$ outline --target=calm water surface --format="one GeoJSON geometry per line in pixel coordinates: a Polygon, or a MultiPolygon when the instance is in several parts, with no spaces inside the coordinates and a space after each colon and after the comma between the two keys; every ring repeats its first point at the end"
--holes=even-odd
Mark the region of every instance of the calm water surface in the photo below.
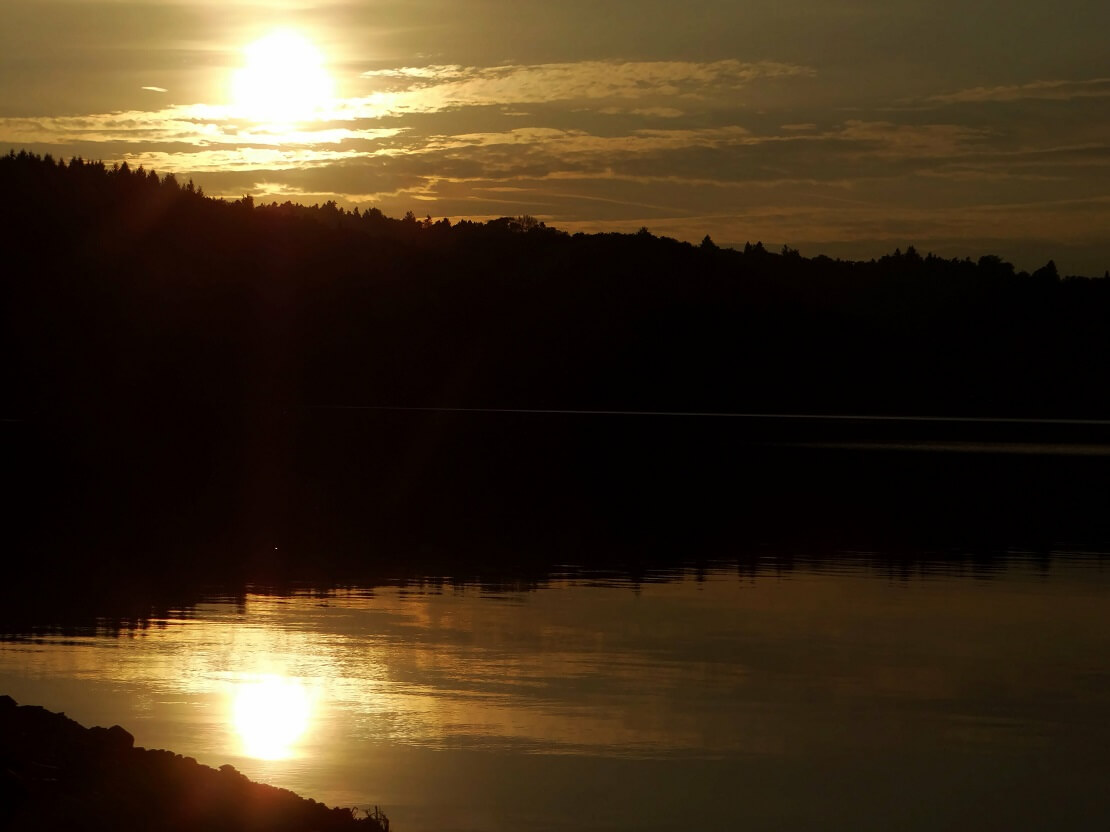
{"type": "Polygon", "coordinates": [[[470,830],[838,829],[1096,829],[1110,820],[1110,559],[1058,553],[1048,559],[1010,555],[1002,566],[974,566],[970,561],[904,569],[863,557],[783,570],[776,561],[666,574],[645,582],[566,575],[518,592],[429,583],[208,601],[184,613],[120,635],[30,637],[0,644],[0,692],[65,713],[86,724],[123,724],[146,747],[166,747],[214,766],[229,762],[247,774],[334,805],[383,805],[399,832],[470,830]]]}

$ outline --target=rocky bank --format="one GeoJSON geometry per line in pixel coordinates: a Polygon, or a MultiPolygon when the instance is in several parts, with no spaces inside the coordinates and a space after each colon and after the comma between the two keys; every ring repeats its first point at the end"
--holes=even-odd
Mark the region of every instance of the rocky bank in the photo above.
{"type": "Polygon", "coordinates": [[[229,765],[214,769],[169,751],[135,747],[132,735],[119,726],[86,728],[64,715],[34,706],[20,706],[9,696],[0,696],[0,830],[112,830],[116,832],[143,830],[226,832],[331,832],[335,830],[361,830],[365,832],[389,832],[385,818],[356,818],[351,810],[329,807],[286,790],[253,782],[229,765]]]}

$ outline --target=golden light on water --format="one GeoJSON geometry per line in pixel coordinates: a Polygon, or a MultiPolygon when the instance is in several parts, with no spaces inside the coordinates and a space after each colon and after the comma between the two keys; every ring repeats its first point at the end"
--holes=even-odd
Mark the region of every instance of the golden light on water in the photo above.
{"type": "Polygon", "coordinates": [[[237,685],[234,695],[232,709],[232,722],[241,740],[243,753],[247,756],[267,760],[285,759],[294,755],[295,747],[308,728],[312,708],[309,694],[302,682],[282,676],[266,676],[237,685]]]}
{"type": "Polygon", "coordinates": [[[233,74],[231,81],[232,106],[238,115],[259,123],[275,125],[289,125],[319,118],[331,103],[334,92],[334,82],[326,68],[323,54],[312,42],[296,31],[281,28],[255,41],[244,48],[245,65],[233,74]]]}

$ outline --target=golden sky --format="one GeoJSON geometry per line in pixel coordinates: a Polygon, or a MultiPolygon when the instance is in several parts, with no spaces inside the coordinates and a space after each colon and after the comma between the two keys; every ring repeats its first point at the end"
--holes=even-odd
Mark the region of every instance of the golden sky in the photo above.
{"type": "Polygon", "coordinates": [[[1110,67],[1105,56],[1110,7],[1104,0],[688,0],[564,0],[548,3],[495,0],[281,0],[0,0],[0,146],[143,165],[195,180],[209,195],[380,207],[385,213],[480,218],[528,213],[567,230],[651,231],[696,241],[708,232],[719,244],[787,243],[809,254],[869,258],[910,244],[951,257],[996,253],[1029,270],[1054,257],[1064,273],[1102,274],[1110,265],[1110,67]]]}

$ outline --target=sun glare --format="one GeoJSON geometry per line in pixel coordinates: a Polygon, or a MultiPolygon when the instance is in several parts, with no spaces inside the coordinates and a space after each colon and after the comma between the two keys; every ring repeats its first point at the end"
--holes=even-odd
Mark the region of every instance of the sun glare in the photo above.
{"type": "Polygon", "coordinates": [[[244,754],[258,759],[271,760],[285,759],[293,755],[294,746],[307,729],[311,710],[310,698],[303,684],[295,680],[279,676],[268,676],[240,684],[235,691],[233,703],[233,724],[240,737],[244,754]]]}
{"type": "Polygon", "coordinates": [[[332,99],[334,83],[325,66],[324,56],[308,39],[295,31],[282,29],[275,31],[245,47],[244,52],[245,64],[232,75],[232,102],[237,113],[255,122],[277,125],[288,125],[319,118],[332,99]]]}

